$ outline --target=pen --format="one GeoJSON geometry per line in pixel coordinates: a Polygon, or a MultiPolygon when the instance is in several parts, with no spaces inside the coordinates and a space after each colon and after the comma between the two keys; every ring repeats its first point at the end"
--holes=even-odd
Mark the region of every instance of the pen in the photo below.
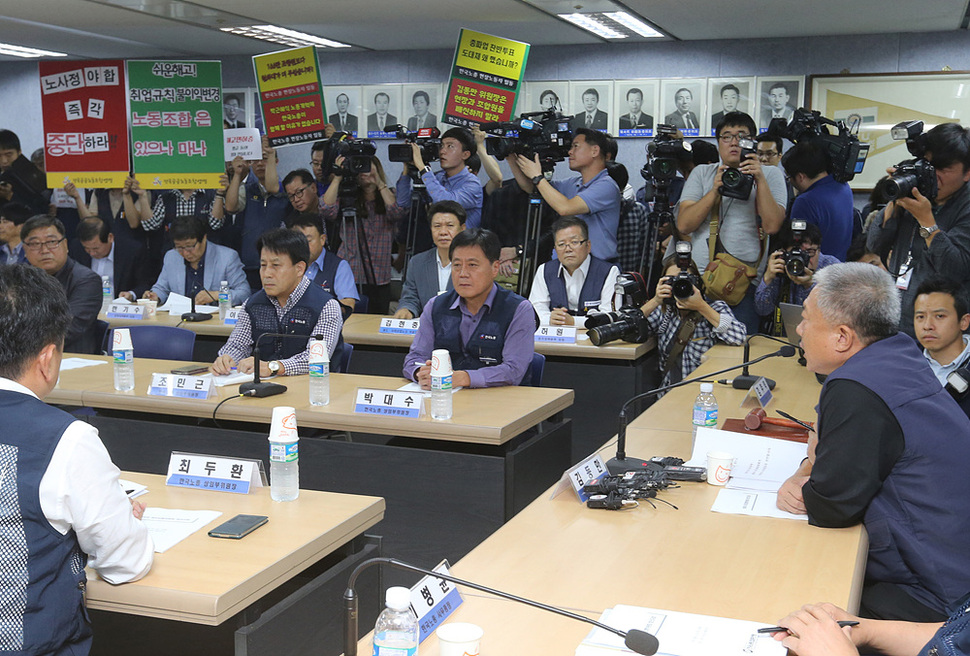
{"type": "Polygon", "coordinates": [[[807,423],[802,421],[787,413],[780,410],[775,410],[779,415],[796,423],[800,425],[810,431],[814,431],[816,429],[807,423]]]}
{"type": "MultiPolygon", "coordinates": [[[[758,634],[785,632],[789,631],[786,627],[774,626],[757,629],[758,634]]],[[[840,627],[857,626],[860,622],[853,620],[849,621],[839,621],[837,622],[840,627]]]]}

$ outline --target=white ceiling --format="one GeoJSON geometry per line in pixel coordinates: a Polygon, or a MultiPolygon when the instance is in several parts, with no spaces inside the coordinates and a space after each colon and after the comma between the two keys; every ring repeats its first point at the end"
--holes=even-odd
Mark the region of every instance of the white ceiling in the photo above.
{"type": "MultiPolygon", "coordinates": [[[[284,47],[217,31],[220,25],[270,23],[353,44],[357,50],[453,49],[459,28],[464,27],[538,45],[598,44],[601,40],[549,14],[598,8],[605,0],[528,0],[454,0],[274,0],[199,0],[193,3],[176,0],[0,0],[0,42],[62,51],[83,58],[252,55],[284,47]]],[[[969,0],[706,0],[621,0],[625,5],[677,40],[691,40],[960,30],[969,0]]],[[[18,61],[14,58],[0,56],[0,61],[18,61]]]]}

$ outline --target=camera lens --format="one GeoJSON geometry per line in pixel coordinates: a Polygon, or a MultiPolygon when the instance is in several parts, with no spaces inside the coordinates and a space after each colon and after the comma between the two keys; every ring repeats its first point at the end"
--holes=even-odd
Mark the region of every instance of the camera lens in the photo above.
{"type": "Polygon", "coordinates": [[[615,322],[595,327],[588,330],[588,336],[592,344],[596,346],[604,344],[635,334],[637,328],[631,319],[625,316],[621,316],[615,322]]]}
{"type": "Polygon", "coordinates": [[[884,187],[884,197],[888,200],[894,200],[901,197],[906,197],[910,195],[917,184],[917,175],[910,173],[894,176],[887,180],[884,187]]]}
{"type": "Polygon", "coordinates": [[[742,174],[738,169],[732,168],[727,168],[722,175],[722,182],[725,187],[735,187],[739,185],[742,179],[742,174]]]}
{"type": "Polygon", "coordinates": [[[678,299],[683,300],[689,298],[693,295],[693,286],[690,280],[686,278],[682,278],[678,277],[673,280],[672,285],[672,294],[678,299]]]}
{"type": "Polygon", "coordinates": [[[792,257],[786,261],[786,270],[789,275],[793,277],[800,277],[805,274],[806,266],[802,259],[798,257],[792,257]]]}

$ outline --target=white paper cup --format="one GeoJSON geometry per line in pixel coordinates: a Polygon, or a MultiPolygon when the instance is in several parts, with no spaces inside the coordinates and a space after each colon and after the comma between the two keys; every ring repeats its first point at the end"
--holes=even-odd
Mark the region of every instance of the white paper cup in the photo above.
{"type": "Polygon", "coordinates": [[[275,442],[295,442],[298,438],[297,425],[294,407],[278,406],[273,408],[273,411],[269,436],[270,441],[275,442]]]}
{"type": "Polygon", "coordinates": [[[437,349],[432,352],[431,361],[431,376],[446,376],[453,373],[450,358],[450,352],[446,349],[437,349]]]}
{"type": "Polygon", "coordinates": [[[733,465],[734,456],[728,453],[712,451],[707,453],[707,482],[712,485],[723,486],[728,482],[733,465]]]}
{"type": "Polygon", "coordinates": [[[480,652],[480,645],[483,634],[483,629],[475,624],[460,622],[451,622],[443,625],[435,631],[439,641],[439,656],[478,656],[480,652]]]}
{"type": "Polygon", "coordinates": [[[157,315],[157,301],[148,299],[138,299],[137,304],[145,307],[146,318],[152,320],[156,319],[157,315]]]}
{"type": "Polygon", "coordinates": [[[118,328],[113,330],[113,338],[112,349],[113,351],[122,350],[132,350],[133,348],[129,328],[118,328]]]}

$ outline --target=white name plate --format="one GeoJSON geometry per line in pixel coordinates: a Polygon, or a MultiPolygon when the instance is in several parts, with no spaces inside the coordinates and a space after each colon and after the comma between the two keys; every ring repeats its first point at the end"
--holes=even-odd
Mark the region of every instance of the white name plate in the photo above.
{"type": "Polygon", "coordinates": [[[251,488],[263,487],[265,478],[261,462],[249,459],[233,458],[177,452],[172,452],[166,477],[166,485],[240,494],[248,494],[251,488]]]}
{"type": "Polygon", "coordinates": [[[210,393],[212,381],[212,377],[205,377],[182,375],[167,373],[153,373],[152,380],[148,391],[148,395],[198,399],[207,399],[210,393]]]}
{"type": "Polygon", "coordinates": [[[106,314],[107,318],[117,318],[131,320],[144,320],[146,307],[144,305],[125,303],[111,303],[108,307],[106,314]]]}
{"type": "Polygon", "coordinates": [[[392,317],[383,317],[380,322],[379,333],[384,334],[395,334],[414,335],[418,330],[420,319],[396,319],[392,317]]]}
{"type": "Polygon", "coordinates": [[[575,326],[541,326],[535,333],[535,342],[567,343],[574,344],[576,343],[577,330],[575,326]]]}
{"type": "Polygon", "coordinates": [[[411,418],[419,418],[423,411],[424,394],[406,391],[357,388],[354,413],[411,418]]]}

